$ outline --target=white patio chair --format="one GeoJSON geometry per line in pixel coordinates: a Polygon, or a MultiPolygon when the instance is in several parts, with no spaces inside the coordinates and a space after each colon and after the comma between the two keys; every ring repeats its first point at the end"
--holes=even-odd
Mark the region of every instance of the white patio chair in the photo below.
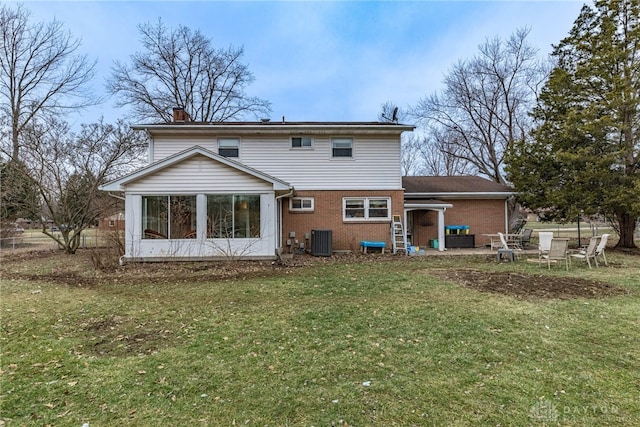
{"type": "Polygon", "coordinates": [[[595,255],[594,259],[598,260],[597,259],[598,256],[602,256],[605,266],[609,266],[608,265],[606,258],[605,251],[608,239],[609,235],[611,234],[603,234],[601,237],[600,242],[597,247],[595,251],[595,255]]]}
{"type": "Polygon", "coordinates": [[[549,252],[551,246],[551,242],[553,238],[553,232],[539,232],[538,234],[539,242],[538,247],[539,265],[542,261],[542,256],[549,252]]]}
{"type": "Polygon", "coordinates": [[[506,251],[507,253],[511,252],[518,258],[520,257],[520,253],[521,249],[520,245],[516,242],[514,242],[508,241],[504,234],[499,232],[498,234],[502,245],[502,251],[506,251]]]}
{"type": "Polygon", "coordinates": [[[567,272],[568,270],[570,260],[568,254],[568,246],[569,238],[553,238],[548,253],[541,255],[541,258],[547,261],[548,269],[550,269],[551,261],[559,261],[564,260],[565,262],[567,272]]]}
{"type": "Polygon", "coordinates": [[[589,244],[586,248],[577,253],[570,254],[571,257],[585,260],[591,269],[591,264],[590,259],[594,260],[596,267],[598,267],[598,263],[596,257],[596,250],[600,237],[595,236],[591,238],[589,244]]]}

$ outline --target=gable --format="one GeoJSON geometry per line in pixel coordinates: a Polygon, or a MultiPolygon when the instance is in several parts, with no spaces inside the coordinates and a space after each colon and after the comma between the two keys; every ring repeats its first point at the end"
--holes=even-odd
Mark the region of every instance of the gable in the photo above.
{"type": "Polygon", "coordinates": [[[182,192],[191,188],[191,192],[206,190],[210,188],[224,188],[228,191],[239,190],[238,185],[246,187],[250,190],[265,184],[269,190],[283,191],[289,191],[293,190],[292,186],[286,182],[260,171],[214,153],[199,146],[195,146],[108,183],[99,188],[103,191],[128,191],[132,189],[150,191],[160,191],[173,189],[178,186],[182,192]]]}
{"type": "Polygon", "coordinates": [[[161,192],[165,193],[170,192],[209,192],[250,191],[256,192],[273,191],[273,184],[201,155],[195,155],[179,162],[136,180],[126,185],[126,191],[152,193],[161,192]]]}

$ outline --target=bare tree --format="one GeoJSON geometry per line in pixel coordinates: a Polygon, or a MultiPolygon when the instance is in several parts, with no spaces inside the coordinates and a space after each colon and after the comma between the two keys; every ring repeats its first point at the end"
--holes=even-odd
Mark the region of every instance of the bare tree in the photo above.
{"type": "Polygon", "coordinates": [[[467,175],[473,173],[473,169],[470,163],[466,161],[463,157],[459,155],[459,148],[455,142],[456,134],[451,134],[445,129],[435,127],[427,128],[428,133],[422,138],[417,146],[423,166],[423,170],[426,175],[439,176],[444,176],[467,175]]]}
{"type": "Polygon", "coordinates": [[[247,66],[241,63],[243,48],[215,49],[210,41],[199,30],[193,31],[183,25],[173,29],[166,28],[159,19],[157,25],[145,24],[138,26],[144,50],[130,56],[130,65],[116,62],[112,69],[112,75],[108,81],[108,91],[117,96],[117,107],[130,106],[136,119],[143,121],[150,120],[171,121],[172,107],[183,107],[194,121],[217,122],[241,118],[250,113],[259,115],[270,112],[270,102],[246,95],[246,87],[255,80],[247,66]]]}
{"type": "Polygon", "coordinates": [[[445,87],[441,93],[428,96],[419,101],[413,113],[430,132],[447,138],[437,143],[447,156],[455,156],[472,166],[474,171],[501,183],[505,182],[503,167],[504,155],[514,141],[525,139],[531,126],[529,115],[539,89],[546,76],[546,68],[538,58],[538,51],[526,42],[529,30],[519,29],[506,41],[496,38],[484,42],[479,48],[479,53],[470,60],[460,61],[449,70],[444,79],[445,87]]]}
{"type": "Polygon", "coordinates": [[[413,135],[407,136],[402,135],[401,144],[401,172],[403,176],[420,175],[423,169],[421,151],[421,145],[422,141],[417,137],[413,135]]]}
{"type": "Polygon", "coordinates": [[[378,122],[385,122],[394,123],[403,122],[406,117],[405,112],[400,110],[396,104],[389,100],[388,100],[381,104],[381,109],[378,118],[378,122]]]}
{"type": "Polygon", "coordinates": [[[48,23],[29,23],[30,12],[19,4],[15,10],[4,4],[0,8],[0,112],[5,123],[11,127],[11,147],[1,147],[11,159],[19,160],[21,144],[20,136],[27,126],[39,116],[53,115],[76,110],[99,103],[87,88],[87,84],[94,76],[95,61],[89,61],[86,55],[76,54],[81,40],[73,38],[69,32],[65,32],[60,21],[54,20],[48,23]]]}
{"type": "MultiPolygon", "coordinates": [[[[403,176],[415,175],[421,171],[419,141],[414,135],[407,135],[403,133],[401,137],[401,172],[403,176]]],[[[381,104],[377,120],[384,123],[395,123],[404,122],[408,115],[392,101],[388,100],[381,104]]]]}
{"type": "Polygon", "coordinates": [[[132,130],[122,121],[112,125],[100,122],[83,126],[78,135],[71,133],[67,123],[53,119],[49,121],[33,123],[25,134],[25,162],[29,167],[30,178],[37,189],[39,196],[37,202],[30,205],[30,217],[44,217],[53,221],[60,231],[55,233],[48,229],[44,220],[42,231],[58,243],[60,247],[70,254],[75,253],[81,242],[81,234],[84,229],[93,225],[101,215],[108,213],[117,200],[98,190],[100,185],[133,168],[145,149],[146,145],[141,134],[132,130]]]}

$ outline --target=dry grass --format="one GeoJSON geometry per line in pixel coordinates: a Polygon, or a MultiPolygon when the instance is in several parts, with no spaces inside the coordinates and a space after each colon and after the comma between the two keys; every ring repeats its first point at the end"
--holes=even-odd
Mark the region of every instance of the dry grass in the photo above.
{"type": "Polygon", "coordinates": [[[145,264],[95,272],[87,253],[72,258],[54,253],[34,259],[16,258],[2,264],[1,394],[2,420],[8,425],[167,425],[524,425],[557,424],[570,426],[639,425],[640,349],[637,345],[639,327],[640,257],[613,253],[609,269],[544,270],[526,263],[498,264],[488,257],[427,257],[398,259],[374,256],[333,260],[319,259],[285,268],[266,263],[238,264],[145,264]],[[625,294],[598,298],[520,300],[504,294],[480,292],[435,273],[469,268],[485,275],[511,273],[534,277],[594,280],[627,290],[625,294]]]}

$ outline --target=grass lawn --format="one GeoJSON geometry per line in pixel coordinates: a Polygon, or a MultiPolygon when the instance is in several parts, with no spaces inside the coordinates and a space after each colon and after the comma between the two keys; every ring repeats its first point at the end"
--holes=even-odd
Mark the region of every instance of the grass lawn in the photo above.
{"type": "Polygon", "coordinates": [[[547,270],[526,262],[499,264],[491,257],[359,257],[286,268],[258,264],[246,269],[233,264],[177,264],[131,265],[109,271],[94,271],[88,255],[8,258],[2,262],[1,319],[0,425],[111,426],[224,426],[228,425],[273,426],[383,426],[554,425],[573,426],[640,425],[640,256],[608,252],[609,267],[589,270],[583,266],[547,270]],[[485,274],[511,272],[552,282],[560,278],[591,279],[626,289],[626,294],[599,298],[517,298],[499,293],[483,292],[443,278],[441,272],[473,269],[485,274]]]}

